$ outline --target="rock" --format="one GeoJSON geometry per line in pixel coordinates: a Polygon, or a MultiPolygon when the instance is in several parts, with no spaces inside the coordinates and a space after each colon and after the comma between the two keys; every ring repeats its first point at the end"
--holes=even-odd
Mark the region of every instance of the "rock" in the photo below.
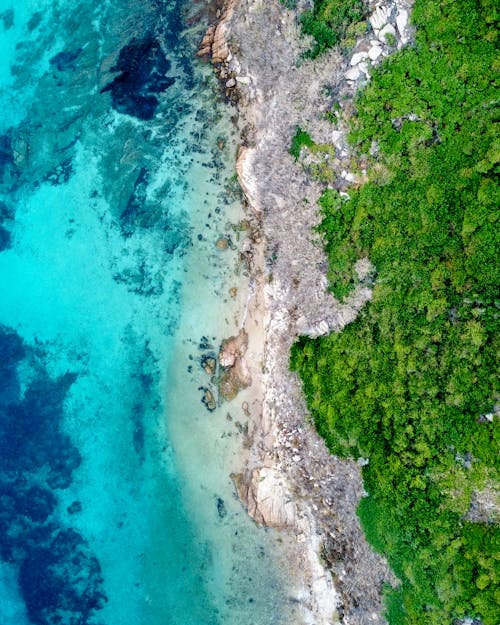
{"type": "Polygon", "coordinates": [[[238,181],[251,210],[258,216],[260,216],[261,210],[256,195],[255,183],[252,174],[253,157],[255,153],[255,148],[240,146],[238,153],[236,167],[238,181]]]}
{"type": "Polygon", "coordinates": [[[222,250],[226,250],[229,246],[229,242],[227,238],[225,237],[219,237],[221,238],[217,239],[216,244],[217,249],[222,250]]]}
{"type": "Polygon", "coordinates": [[[236,81],[234,78],[230,78],[225,84],[226,88],[232,88],[236,86],[236,81]]]}
{"type": "Polygon", "coordinates": [[[219,518],[222,519],[227,515],[227,512],[224,501],[221,497],[217,497],[217,510],[219,518]]]}
{"type": "Polygon", "coordinates": [[[67,511],[69,514],[73,514],[78,513],[82,511],[82,503],[79,501],[74,501],[67,507],[67,511]]]}
{"type": "Polygon", "coordinates": [[[198,389],[203,391],[202,402],[205,406],[209,412],[213,412],[216,409],[217,405],[215,398],[212,392],[207,387],[201,387],[198,389]]]}
{"type": "Polygon", "coordinates": [[[238,289],[235,287],[231,287],[229,290],[229,294],[232,298],[236,297],[238,289]]]}
{"type": "Polygon", "coordinates": [[[251,84],[251,80],[250,77],[246,76],[238,76],[236,79],[239,84],[245,85],[249,85],[251,84]]]}
{"type": "Polygon", "coordinates": [[[250,515],[258,523],[271,527],[281,528],[292,527],[296,524],[296,506],[285,482],[283,477],[277,469],[265,467],[260,467],[251,471],[250,475],[244,476],[232,476],[241,498],[245,504],[250,515]]]}
{"type": "Polygon", "coordinates": [[[409,12],[404,9],[400,9],[396,17],[396,23],[398,30],[401,35],[404,35],[404,33],[407,27],[408,23],[408,13],[409,12]]]}
{"type": "Polygon", "coordinates": [[[245,330],[242,329],[237,336],[234,336],[224,340],[221,345],[219,356],[219,362],[222,367],[231,367],[235,365],[237,360],[243,356],[248,346],[248,336],[245,330]]]}
{"type": "Polygon", "coordinates": [[[353,81],[357,80],[360,76],[361,72],[357,66],[355,66],[348,70],[345,75],[347,79],[353,81]]]}
{"type": "Polygon", "coordinates": [[[201,358],[201,365],[205,372],[210,375],[214,375],[214,374],[216,370],[217,363],[216,359],[212,356],[206,355],[201,358]]]}
{"type": "Polygon", "coordinates": [[[371,25],[374,30],[378,30],[382,28],[387,23],[388,19],[388,12],[387,8],[383,7],[377,7],[369,19],[371,25]]]}
{"type": "Polygon", "coordinates": [[[358,66],[359,69],[361,73],[364,73],[366,77],[367,76],[369,75],[369,67],[367,62],[361,62],[358,66]]]}
{"type": "Polygon", "coordinates": [[[222,21],[218,26],[215,33],[214,38],[212,45],[212,63],[217,64],[226,61],[229,54],[229,49],[227,43],[225,39],[225,34],[224,29],[220,28],[222,27],[222,21]]]}
{"type": "Polygon", "coordinates": [[[196,56],[203,57],[207,57],[210,55],[211,51],[211,46],[206,46],[204,47],[199,49],[199,50],[196,54],[196,56]]]}
{"type": "Polygon", "coordinates": [[[350,63],[351,66],[355,66],[359,64],[362,61],[368,58],[368,52],[364,51],[359,51],[361,52],[356,52],[352,57],[350,63]]]}
{"type": "Polygon", "coordinates": [[[388,43],[387,40],[387,35],[391,36],[395,38],[396,36],[396,31],[393,25],[391,24],[386,24],[379,33],[378,36],[379,41],[383,43],[388,43]]]}
{"type": "Polygon", "coordinates": [[[251,376],[244,359],[244,355],[247,349],[248,343],[248,335],[244,330],[240,330],[239,334],[223,341],[219,355],[219,362],[223,369],[219,383],[219,389],[220,395],[229,401],[233,399],[242,388],[248,387],[251,383],[251,376]]]}
{"type": "Polygon", "coordinates": [[[368,51],[368,55],[371,60],[374,61],[379,58],[379,57],[382,53],[382,48],[379,46],[374,46],[368,51]]]}

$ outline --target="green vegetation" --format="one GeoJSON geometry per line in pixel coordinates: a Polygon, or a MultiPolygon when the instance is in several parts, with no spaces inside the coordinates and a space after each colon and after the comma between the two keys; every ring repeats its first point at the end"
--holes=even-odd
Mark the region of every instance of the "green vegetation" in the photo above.
{"type": "Polygon", "coordinates": [[[289,152],[297,161],[302,147],[311,147],[315,144],[312,139],[308,133],[304,131],[299,127],[297,127],[295,134],[292,140],[289,152]]]}
{"type": "Polygon", "coordinates": [[[304,12],[301,16],[302,31],[312,36],[316,43],[307,55],[313,59],[326,50],[347,39],[352,46],[355,42],[355,37],[366,31],[366,24],[364,20],[366,13],[366,3],[362,0],[314,0],[314,5],[312,9],[304,12]]]}
{"type": "Polygon", "coordinates": [[[498,454],[500,434],[498,411],[499,298],[498,228],[500,140],[495,126],[498,110],[498,5],[492,0],[416,0],[412,16],[417,29],[416,45],[396,54],[375,70],[371,82],[358,99],[351,139],[359,154],[367,156],[375,141],[380,153],[370,164],[370,182],[343,199],[333,190],[325,191],[320,201],[324,217],[321,227],[329,258],[332,290],[340,299],[346,296],[357,282],[353,267],[355,260],[368,256],[377,270],[372,300],[357,319],[340,333],[316,340],[301,338],[292,349],[292,368],[300,373],[308,402],[318,430],[334,454],[370,459],[362,471],[369,496],[363,499],[358,511],[367,536],[376,549],[385,554],[402,584],[387,591],[387,612],[391,625],[441,625],[461,616],[479,616],[485,625],[500,623],[500,592],[499,588],[500,530],[493,510],[470,505],[482,497],[498,504],[498,454]]]}

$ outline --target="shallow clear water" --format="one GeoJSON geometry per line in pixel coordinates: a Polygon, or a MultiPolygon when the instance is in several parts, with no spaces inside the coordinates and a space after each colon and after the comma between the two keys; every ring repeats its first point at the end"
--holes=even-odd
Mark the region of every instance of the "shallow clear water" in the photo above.
{"type": "Polygon", "coordinates": [[[0,622],[4,625],[46,624],[165,625],[256,625],[290,623],[294,602],[289,600],[278,534],[255,528],[236,499],[229,475],[236,467],[246,419],[237,400],[208,414],[201,402],[202,389],[212,384],[200,365],[201,355],[216,351],[221,339],[238,330],[239,302],[228,297],[229,287],[241,287],[237,259],[237,236],[231,225],[242,218],[240,206],[228,190],[235,161],[229,114],[217,102],[217,91],[209,69],[192,61],[197,27],[184,28],[189,6],[176,2],[111,0],[19,0],[0,0],[0,103],[0,474],[0,622]],[[214,244],[220,235],[230,235],[236,244],[221,253],[214,244]]]}

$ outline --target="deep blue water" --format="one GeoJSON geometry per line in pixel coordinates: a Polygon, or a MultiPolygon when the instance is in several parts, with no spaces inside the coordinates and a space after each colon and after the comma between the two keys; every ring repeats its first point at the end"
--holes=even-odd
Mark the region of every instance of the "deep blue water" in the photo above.
{"type": "Polygon", "coordinates": [[[271,551],[273,538],[255,529],[232,497],[228,471],[216,467],[224,499],[210,482],[199,483],[195,463],[207,450],[178,451],[169,431],[188,444],[195,424],[207,421],[194,374],[181,389],[175,370],[193,371],[189,361],[203,332],[203,311],[188,310],[187,290],[198,255],[203,264],[226,217],[220,197],[225,174],[214,160],[210,132],[222,120],[209,70],[192,62],[195,37],[184,29],[187,6],[177,2],[112,0],[0,0],[0,102],[0,534],[0,624],[5,625],[157,625],[260,625],[286,622],[286,599],[271,551]],[[218,531],[229,537],[226,554],[215,547],[218,531]],[[189,343],[182,325],[188,319],[197,333],[189,343]],[[192,508],[199,492],[199,511],[192,508]]]}

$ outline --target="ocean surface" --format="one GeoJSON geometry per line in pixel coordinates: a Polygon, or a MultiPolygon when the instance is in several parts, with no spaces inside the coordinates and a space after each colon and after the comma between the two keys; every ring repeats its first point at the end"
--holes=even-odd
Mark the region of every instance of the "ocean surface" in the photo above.
{"type": "Polygon", "coordinates": [[[195,13],[205,5],[156,0],[0,0],[0,601],[0,625],[273,625],[293,623],[294,602],[289,595],[285,557],[278,533],[255,527],[238,501],[229,474],[236,468],[248,420],[241,408],[241,397],[210,412],[201,401],[205,388],[217,391],[201,364],[202,356],[216,355],[221,339],[237,332],[246,295],[237,254],[243,215],[233,175],[235,152],[231,110],[222,106],[210,68],[194,58],[195,46],[206,25],[195,13]],[[221,235],[229,242],[226,250],[215,245],[221,235]]]}

